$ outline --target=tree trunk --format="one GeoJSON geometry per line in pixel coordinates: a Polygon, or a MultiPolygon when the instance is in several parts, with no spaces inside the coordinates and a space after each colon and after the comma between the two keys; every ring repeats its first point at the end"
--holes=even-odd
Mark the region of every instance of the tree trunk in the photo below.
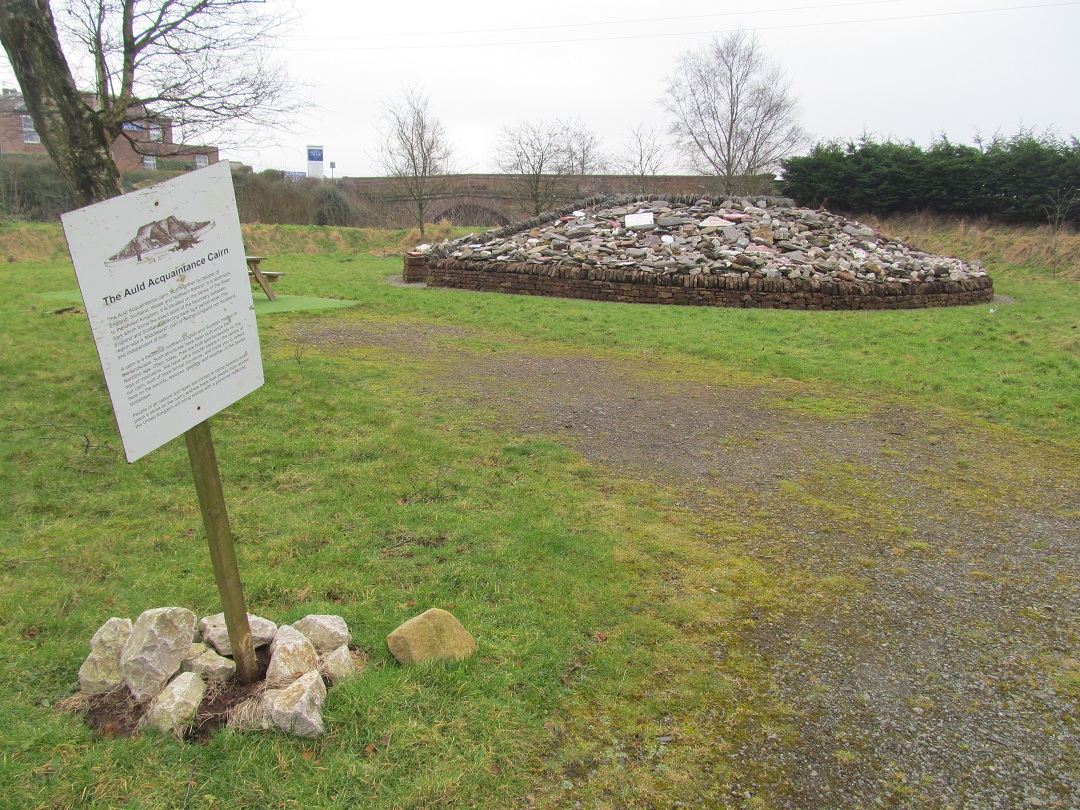
{"type": "Polygon", "coordinates": [[[120,195],[122,191],[119,172],[110,151],[111,140],[99,115],[87,105],[75,84],[59,42],[48,0],[0,0],[0,40],[7,53],[38,135],[62,177],[72,200],[79,207],[120,195]]]}

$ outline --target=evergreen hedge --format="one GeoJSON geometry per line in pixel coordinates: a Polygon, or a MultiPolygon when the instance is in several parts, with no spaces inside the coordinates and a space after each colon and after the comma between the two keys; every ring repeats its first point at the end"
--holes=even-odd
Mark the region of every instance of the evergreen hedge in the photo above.
{"type": "Polygon", "coordinates": [[[971,146],[955,144],[943,137],[925,150],[915,144],[865,139],[858,142],[819,142],[807,156],[793,157],[784,162],[783,192],[803,205],[823,205],[837,211],[885,216],[900,213],[924,212],[989,218],[1010,223],[1053,223],[1055,218],[1080,225],[1080,141],[1075,137],[1065,139],[1048,132],[1041,134],[1023,131],[1011,137],[996,136],[992,141],[971,146]]]}

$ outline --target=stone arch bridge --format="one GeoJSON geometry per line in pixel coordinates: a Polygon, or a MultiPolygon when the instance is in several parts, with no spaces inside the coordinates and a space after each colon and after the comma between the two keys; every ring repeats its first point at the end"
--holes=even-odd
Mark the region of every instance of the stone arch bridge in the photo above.
{"type": "MultiPolygon", "coordinates": [[[[445,219],[456,225],[471,226],[499,226],[526,219],[532,216],[511,176],[496,174],[462,174],[448,176],[443,190],[432,199],[426,219],[433,223],[445,219]]],[[[552,208],[600,194],[654,193],[711,195],[718,193],[717,178],[698,175],[661,175],[644,179],[625,175],[573,175],[562,178],[560,198],[552,208]]],[[[387,219],[401,218],[409,203],[392,179],[384,177],[346,177],[336,182],[352,195],[379,209],[387,219]]]]}

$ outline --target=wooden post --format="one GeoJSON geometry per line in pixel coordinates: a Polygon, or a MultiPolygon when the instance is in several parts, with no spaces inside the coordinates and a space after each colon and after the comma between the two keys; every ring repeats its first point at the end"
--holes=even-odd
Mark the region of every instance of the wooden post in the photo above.
{"type": "Polygon", "coordinates": [[[208,421],[204,421],[185,432],[185,438],[211,555],[214,571],[239,680],[244,684],[253,683],[258,677],[256,660],[230,528],[215,451],[208,421]]]}

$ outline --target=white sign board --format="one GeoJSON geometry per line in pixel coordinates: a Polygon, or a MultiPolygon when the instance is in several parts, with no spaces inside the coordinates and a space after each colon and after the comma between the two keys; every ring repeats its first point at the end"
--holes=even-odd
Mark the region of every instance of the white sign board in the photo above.
{"type": "Polygon", "coordinates": [[[221,162],[178,178],[62,215],[64,229],[128,461],[133,462],[262,386],[263,372],[252,297],[229,163],[221,162]]]}
{"type": "Polygon", "coordinates": [[[647,212],[643,213],[625,214],[624,223],[625,227],[629,229],[642,228],[650,227],[654,225],[654,217],[653,212],[647,212]]]}

